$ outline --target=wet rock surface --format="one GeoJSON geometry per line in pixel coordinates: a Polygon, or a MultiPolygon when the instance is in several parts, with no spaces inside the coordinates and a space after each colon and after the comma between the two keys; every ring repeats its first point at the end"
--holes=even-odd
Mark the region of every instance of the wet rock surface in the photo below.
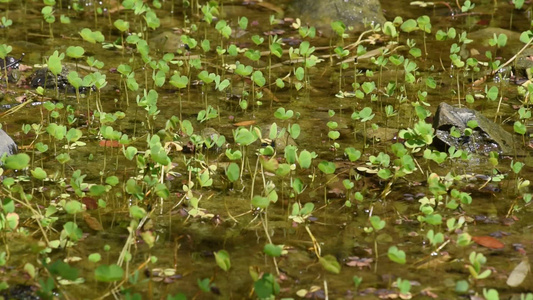
{"type": "Polygon", "coordinates": [[[18,59],[15,58],[11,56],[7,56],[5,60],[0,58],[0,77],[2,81],[5,81],[4,77],[7,73],[7,77],[9,82],[13,83],[17,82],[20,78],[19,70],[20,64],[25,54],[21,54],[23,55],[18,59]]]}
{"type": "Polygon", "coordinates": [[[285,147],[289,145],[298,146],[296,142],[290,135],[285,128],[281,128],[275,125],[277,133],[275,136],[271,135],[272,125],[269,125],[262,128],[262,137],[261,143],[262,147],[271,146],[276,152],[280,153],[284,153],[285,147]],[[274,137],[273,139],[270,137],[274,137]]]}
{"type": "Polygon", "coordinates": [[[37,288],[33,286],[27,285],[18,284],[8,289],[3,291],[0,294],[3,298],[7,299],[30,300],[37,300],[41,299],[40,297],[36,295],[37,288]]]}
{"type": "Polygon", "coordinates": [[[531,48],[525,50],[518,56],[514,65],[513,66],[513,70],[515,74],[515,81],[524,80],[530,80],[533,78],[533,74],[531,72],[531,68],[533,68],[533,49],[531,48]]]}
{"type": "Polygon", "coordinates": [[[347,26],[353,26],[355,30],[359,31],[364,28],[364,21],[378,23],[382,24],[386,21],[381,8],[379,1],[375,0],[295,0],[292,5],[296,16],[300,17],[302,21],[307,22],[329,34],[332,33],[330,25],[332,21],[340,20],[347,26]]]}
{"type": "MultiPolygon", "coordinates": [[[[54,89],[56,86],[56,78],[52,72],[47,68],[42,68],[35,71],[31,77],[30,83],[32,88],[42,87],[45,88],[54,89]]],[[[61,90],[69,89],[70,86],[74,92],[74,88],[69,84],[67,77],[69,72],[64,68],[61,73],[57,77],[57,87],[61,90]]]]}
{"type": "Polygon", "coordinates": [[[444,149],[451,146],[471,153],[484,154],[494,151],[502,155],[526,155],[527,152],[518,139],[513,140],[513,135],[505,130],[499,125],[491,121],[478,111],[466,108],[457,108],[443,102],[439,106],[436,112],[433,124],[436,134],[433,145],[440,149],[444,149]],[[465,129],[469,128],[467,124],[470,120],[475,120],[478,126],[472,129],[472,135],[465,135],[465,129]],[[453,127],[460,133],[458,137],[453,136],[451,132],[453,127]]]}
{"type": "Polygon", "coordinates": [[[181,40],[181,35],[171,31],[165,31],[155,36],[150,39],[150,44],[155,46],[153,47],[160,51],[168,53],[175,53],[177,49],[183,48],[185,46],[181,40]]]}
{"type": "Polygon", "coordinates": [[[4,154],[9,155],[11,155],[17,152],[17,146],[10,136],[1,129],[0,130],[0,156],[1,158],[4,154]]]}
{"type": "MultiPolygon", "coordinates": [[[[30,77],[30,86],[33,88],[42,87],[46,89],[56,89],[56,78],[54,74],[47,68],[42,68],[35,71],[30,77]]],[[[70,84],[68,80],[69,69],[63,68],[61,73],[57,77],[57,87],[60,91],[64,91],[68,93],[75,93],[76,91],[75,87],[70,84]]],[[[80,86],[79,90],[81,94],[82,93],[88,93],[90,88],[85,86],[80,86]]]]}

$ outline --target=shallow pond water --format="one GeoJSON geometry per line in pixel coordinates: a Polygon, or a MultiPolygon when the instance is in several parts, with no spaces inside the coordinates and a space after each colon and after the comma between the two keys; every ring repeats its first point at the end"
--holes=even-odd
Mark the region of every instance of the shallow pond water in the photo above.
{"type": "MultiPolygon", "coordinates": [[[[473,32],[488,26],[510,28],[517,33],[528,29],[530,21],[526,10],[515,10],[505,1],[481,1],[472,12],[461,13],[458,7],[438,4],[435,8],[410,6],[399,9],[396,1],[381,2],[387,19],[430,16],[432,27],[425,46],[422,32],[401,33],[396,45],[381,31],[364,35],[367,50],[388,49],[386,56],[402,55],[416,63],[411,83],[402,64],[379,67],[364,55],[353,64],[356,50],[351,48],[347,65],[340,75],[340,62],[330,45],[355,44],[359,35],[350,31],[344,42],[336,37],[302,38],[292,24],[297,16],[290,14],[288,0],[263,3],[226,1],[218,7],[220,16],[208,25],[200,8],[183,7],[183,1],[161,1],[162,8],[146,2],[161,24],[150,30],[145,21],[152,21],[146,11],[121,8],[117,1],[56,1],[53,25],[43,22],[42,2],[2,3],[5,13],[14,25],[1,29],[0,44],[12,45],[11,56],[25,55],[23,65],[34,69],[20,71],[22,80],[2,86],[4,111],[0,123],[31,159],[28,171],[5,171],[3,179],[20,178],[20,183],[2,186],[1,199],[16,199],[16,213],[21,217],[18,230],[2,229],[2,240],[10,257],[0,270],[0,277],[13,288],[16,284],[32,285],[43,291],[46,278],[54,277],[54,291],[66,299],[128,298],[137,293],[145,299],[163,299],[181,293],[192,299],[231,299],[258,298],[257,292],[273,289],[277,298],[427,298],[458,299],[483,295],[484,289],[494,289],[509,298],[532,291],[531,274],[516,288],[505,284],[514,267],[529,257],[533,241],[530,220],[531,207],[524,200],[531,191],[524,181],[533,178],[530,117],[522,120],[528,129],[523,138],[516,133],[513,142],[527,144],[527,156],[495,158],[474,154],[467,158],[430,159],[424,156],[425,144],[419,152],[407,148],[410,159],[400,162],[391,145],[405,143],[397,131],[431,123],[432,116],[419,117],[423,107],[433,114],[441,101],[479,110],[511,132],[520,106],[527,110],[532,103],[517,92],[517,86],[508,80],[472,86],[472,81],[490,73],[485,65],[475,72],[453,67],[449,51],[453,41],[435,41],[435,32],[453,27],[459,32],[473,32]],[[85,58],[91,56],[105,64],[98,72],[105,76],[106,85],[76,99],[76,94],[46,89],[41,96],[30,84],[31,73],[49,60],[54,51],[65,54],[69,46],[82,46],[85,51],[83,59],[64,58],[62,65],[85,76],[97,70],[89,68],[85,58]],[[234,134],[244,127],[252,138],[275,121],[280,128],[290,128],[297,145],[298,159],[291,158],[291,148],[283,147],[273,156],[257,154],[271,141],[256,141],[245,147],[237,143],[234,134]],[[64,282],[43,265],[43,258],[53,262],[67,260],[84,283],[64,282]],[[289,47],[298,48],[302,41],[309,41],[318,63],[299,75],[303,60],[289,59],[289,47]],[[121,32],[111,24],[119,19],[131,22],[129,33],[142,32],[150,54],[142,56],[142,43],[126,42],[122,50],[121,32]],[[54,123],[81,130],[80,144],[55,137],[49,127],[54,123]],[[487,257],[479,271],[492,270],[487,279],[475,279],[467,267],[474,251],[487,257]],[[97,267],[118,264],[126,275],[114,280],[94,279],[97,267]],[[268,55],[269,36],[264,33],[273,30],[282,38],[282,59],[268,55]],[[232,69],[238,62],[263,73],[265,89],[253,75],[239,75],[232,69]],[[202,131],[211,128],[227,141],[208,150],[202,131]],[[58,210],[49,226],[36,224],[35,218],[52,206],[58,210]],[[85,28],[103,33],[104,43],[92,43],[78,34],[85,28]],[[189,84],[181,89],[169,82],[176,71],[189,76],[189,84]],[[256,50],[235,55],[215,53],[218,46],[226,50],[229,45],[256,50]],[[138,91],[126,90],[128,74],[120,74],[120,64],[131,66],[130,79],[139,85],[138,91]],[[375,115],[363,123],[352,114],[369,107],[375,115]],[[217,20],[226,20],[233,31],[228,38],[222,37],[223,27],[216,29],[217,20]],[[403,264],[390,259],[393,246],[405,255],[403,264]],[[264,253],[266,244],[284,252],[274,259],[264,253]],[[222,249],[229,253],[231,267],[226,272],[220,266],[228,262],[219,257],[222,249]],[[350,147],[361,152],[361,158],[351,161],[344,150],[350,147]],[[74,222],[81,230],[80,236],[65,231],[65,225],[74,222]],[[72,202],[84,203],[83,212],[67,213],[72,202]],[[227,150],[240,150],[245,159],[230,160],[227,150]],[[77,169],[91,186],[76,187],[77,169]],[[231,84],[222,90],[215,86],[215,75],[231,84]],[[492,86],[498,87],[498,97],[491,102],[486,95],[492,86]],[[447,220],[466,220],[463,225],[449,230],[447,220]],[[308,168],[302,167],[304,149],[313,159],[308,168]],[[13,186],[20,186],[32,199],[28,204],[13,186]],[[195,38],[197,47],[186,46],[182,34],[195,38]],[[267,211],[255,202],[272,195],[267,211]],[[523,161],[523,169],[516,175],[509,164],[523,161]],[[292,169],[280,176],[281,165],[293,160],[292,169]],[[218,113],[206,121],[200,121],[202,114],[213,109],[218,113]],[[43,124],[43,129],[23,131],[25,124],[43,124]],[[297,215],[308,202],[315,206],[311,213],[297,215]],[[46,171],[46,181],[31,173],[39,167],[46,171]],[[125,153],[130,146],[138,150],[131,161],[125,153]],[[61,164],[56,157],[67,152],[71,160],[61,164]],[[227,171],[236,165],[242,173],[236,178],[227,171]],[[242,15],[250,22],[245,30],[238,26],[242,15]],[[201,41],[210,39],[210,51],[201,50],[201,41]],[[204,70],[213,74],[211,80],[197,77],[204,70]],[[409,46],[421,49],[421,56],[409,54],[409,46]],[[164,60],[162,56],[174,46],[174,57],[164,60]],[[254,34],[265,41],[257,47],[252,40],[254,34]],[[70,18],[70,24],[59,24],[61,14],[70,18]],[[477,242],[460,245],[466,235],[477,242]],[[463,292],[455,289],[466,281],[470,284],[463,292]],[[288,119],[280,115],[289,109],[295,114],[288,119]],[[39,142],[48,145],[48,151],[36,149],[39,142]],[[44,243],[58,240],[62,246],[52,247],[44,243]],[[31,104],[17,106],[23,95],[31,104]],[[74,4],[84,4],[84,11],[74,11],[74,4]],[[120,133],[115,139],[104,125],[120,133]],[[267,274],[273,274],[276,284],[265,280],[267,274]],[[27,262],[36,267],[36,273],[28,272],[27,262]],[[353,88],[355,69],[360,87],[353,88]],[[168,152],[155,157],[160,145],[168,152]],[[257,62],[252,57],[261,51],[266,51],[257,62]],[[466,95],[476,96],[474,103],[467,103],[466,95]],[[119,137],[126,134],[129,141],[119,144],[119,137]],[[275,14],[280,10],[289,12],[285,17],[275,14]],[[384,168],[396,176],[386,178],[384,168]],[[443,239],[427,237],[430,231],[443,239]],[[99,252],[101,260],[88,259],[99,252]],[[166,78],[162,87],[154,82],[166,78]],[[405,291],[406,279],[412,287],[405,291]],[[277,21],[270,26],[271,14],[277,21]],[[339,87],[346,93],[340,98],[339,87]]],[[[521,43],[511,39],[505,50],[468,44],[464,50],[468,55],[490,49],[505,62],[521,43]]],[[[279,143],[288,137],[262,136],[279,143]]]]}

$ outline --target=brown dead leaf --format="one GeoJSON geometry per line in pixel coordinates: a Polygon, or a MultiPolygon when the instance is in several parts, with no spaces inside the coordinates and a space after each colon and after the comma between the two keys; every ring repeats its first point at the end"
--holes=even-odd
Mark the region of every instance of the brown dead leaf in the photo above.
{"type": "Polygon", "coordinates": [[[278,103],[280,102],[279,100],[271,90],[265,87],[262,90],[264,93],[266,97],[264,98],[267,100],[271,100],[278,103]]]}
{"type": "Polygon", "coordinates": [[[505,247],[505,245],[500,241],[492,237],[488,236],[472,236],[472,240],[479,245],[491,249],[501,249],[505,247]]]}
{"type": "Polygon", "coordinates": [[[83,217],[84,220],[88,227],[92,229],[92,230],[99,231],[103,230],[103,227],[99,221],[95,218],[88,214],[84,214],[83,217]]]}
{"type": "Polygon", "coordinates": [[[432,292],[430,288],[426,288],[422,290],[421,293],[422,295],[435,299],[439,298],[438,297],[438,295],[432,292]]]}
{"type": "Polygon", "coordinates": [[[264,35],[267,36],[283,35],[285,32],[285,30],[281,29],[274,29],[270,31],[263,32],[264,35]]]}
{"type": "Polygon", "coordinates": [[[348,257],[349,261],[347,262],[346,263],[347,266],[353,267],[357,267],[360,269],[362,269],[366,267],[370,268],[373,261],[373,259],[371,258],[360,258],[356,256],[351,256],[353,257],[348,257]]]}
{"type": "Polygon", "coordinates": [[[102,140],[99,142],[99,146],[104,147],[109,147],[116,148],[120,147],[120,143],[118,141],[110,140],[102,140]]]}
{"type": "Polygon", "coordinates": [[[21,103],[25,102],[27,97],[25,96],[27,95],[23,95],[16,97],[15,100],[16,101],[19,103],[21,103]]]}
{"type": "Polygon", "coordinates": [[[28,70],[32,70],[34,68],[31,66],[26,65],[22,64],[19,64],[19,71],[23,72],[28,70]]]}
{"type": "Polygon", "coordinates": [[[171,149],[174,148],[175,150],[179,152],[183,150],[183,147],[179,144],[175,142],[167,142],[166,144],[165,142],[165,147],[163,148],[167,149],[171,149]]]}
{"type": "Polygon", "coordinates": [[[375,295],[379,297],[381,299],[398,299],[399,295],[397,292],[391,290],[385,289],[378,289],[380,290],[376,290],[375,295]]]}
{"type": "Polygon", "coordinates": [[[89,210],[93,210],[98,208],[97,200],[91,197],[83,197],[81,200],[82,203],[86,205],[86,209],[89,210]]]}
{"type": "Polygon", "coordinates": [[[478,50],[474,48],[473,47],[470,51],[471,56],[475,56],[480,55],[480,54],[479,50],[478,50]]]}
{"type": "Polygon", "coordinates": [[[256,124],[257,121],[255,120],[246,120],[248,121],[243,121],[232,124],[237,127],[240,126],[246,126],[244,127],[256,124]]]}

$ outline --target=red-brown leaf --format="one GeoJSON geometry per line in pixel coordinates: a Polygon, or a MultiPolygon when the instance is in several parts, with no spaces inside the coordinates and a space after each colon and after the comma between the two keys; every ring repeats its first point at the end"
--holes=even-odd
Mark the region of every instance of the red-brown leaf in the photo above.
{"type": "Polygon", "coordinates": [[[373,259],[371,258],[360,258],[356,256],[351,256],[353,257],[348,257],[348,261],[346,263],[347,266],[353,267],[357,267],[360,269],[362,269],[366,267],[370,268],[372,263],[373,263],[373,259]]]}
{"type": "Polygon", "coordinates": [[[92,230],[99,231],[103,230],[103,226],[101,224],[97,219],[93,217],[88,214],[84,214],[83,216],[84,220],[88,227],[92,229],[92,230]]]}
{"type": "Polygon", "coordinates": [[[111,147],[116,148],[120,147],[120,143],[118,141],[110,140],[102,140],[99,142],[99,146],[104,147],[111,147]]]}
{"type": "Polygon", "coordinates": [[[83,197],[81,202],[86,205],[86,209],[89,210],[93,210],[98,208],[97,200],[91,197],[83,197]]]}
{"type": "Polygon", "coordinates": [[[505,247],[505,245],[500,241],[495,238],[488,236],[472,236],[472,240],[476,243],[484,247],[486,247],[492,249],[501,249],[505,247]]]}
{"type": "Polygon", "coordinates": [[[243,121],[232,124],[237,127],[240,126],[245,126],[243,127],[249,126],[255,124],[256,124],[257,121],[255,120],[246,120],[248,121],[243,121]]]}

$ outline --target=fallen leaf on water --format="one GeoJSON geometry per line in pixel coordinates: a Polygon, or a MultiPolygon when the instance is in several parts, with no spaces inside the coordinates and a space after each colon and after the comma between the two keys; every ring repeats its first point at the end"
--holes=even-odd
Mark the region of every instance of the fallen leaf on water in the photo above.
{"type": "Polygon", "coordinates": [[[268,36],[283,35],[285,32],[285,30],[281,29],[274,29],[270,31],[263,32],[264,35],[268,36]]]}
{"type": "Polygon", "coordinates": [[[256,124],[257,121],[255,120],[246,120],[248,121],[243,121],[235,123],[233,125],[238,127],[239,126],[248,126],[256,124]]]}
{"type": "Polygon", "coordinates": [[[401,299],[405,300],[412,299],[412,294],[409,292],[405,293],[407,294],[400,293],[399,296],[401,299]]]}
{"type": "Polygon", "coordinates": [[[280,102],[279,100],[273,92],[269,89],[265,87],[264,86],[262,90],[266,96],[265,99],[274,101],[275,102],[280,102]]]}
{"type": "Polygon", "coordinates": [[[93,210],[98,208],[98,205],[97,200],[91,197],[83,197],[81,200],[82,203],[86,205],[87,210],[93,210]]]}
{"type": "Polygon", "coordinates": [[[34,68],[31,66],[26,65],[22,64],[19,64],[19,71],[23,72],[28,70],[32,70],[34,68]]]}
{"type": "Polygon", "coordinates": [[[373,261],[373,259],[371,258],[360,258],[356,256],[353,256],[348,258],[349,260],[350,261],[346,262],[346,265],[352,267],[357,267],[361,269],[365,267],[366,267],[370,268],[373,261]]]}
{"type": "Polygon", "coordinates": [[[174,148],[177,151],[182,151],[183,149],[183,147],[179,144],[175,142],[168,142],[166,143],[165,144],[165,149],[170,149],[174,148]]]}
{"type": "Polygon", "coordinates": [[[439,298],[438,297],[438,295],[432,292],[431,289],[432,288],[426,288],[422,290],[421,293],[422,295],[435,299],[439,298]]]}
{"type": "Polygon", "coordinates": [[[297,291],[296,294],[298,297],[303,298],[307,295],[308,291],[309,290],[303,289],[301,289],[297,291]]]}
{"type": "Polygon", "coordinates": [[[492,249],[501,249],[505,247],[503,243],[496,239],[492,237],[488,236],[471,236],[472,240],[476,243],[484,247],[492,249]]]}
{"type": "Polygon", "coordinates": [[[508,278],[506,282],[508,286],[515,287],[519,286],[523,282],[527,275],[530,270],[530,267],[529,260],[526,258],[516,266],[511,273],[508,278]]]}
{"type": "Polygon", "coordinates": [[[399,294],[395,291],[384,289],[378,289],[380,290],[376,290],[375,295],[379,297],[381,299],[397,299],[399,296],[399,294]]]}
{"type": "Polygon", "coordinates": [[[83,216],[84,220],[88,227],[92,229],[92,230],[99,231],[103,230],[103,226],[101,224],[97,219],[93,217],[88,214],[84,214],[83,216]]]}
{"type": "Polygon", "coordinates": [[[364,172],[370,174],[377,174],[379,170],[376,168],[370,168],[364,167],[360,166],[362,167],[356,167],[357,171],[362,172],[364,172]]]}
{"type": "Polygon", "coordinates": [[[68,257],[63,260],[66,263],[74,263],[82,260],[82,258],[80,257],[75,256],[71,257],[68,257]]]}
{"type": "Polygon", "coordinates": [[[19,103],[24,103],[22,102],[26,101],[26,95],[22,95],[15,98],[15,100],[19,103]]]}

